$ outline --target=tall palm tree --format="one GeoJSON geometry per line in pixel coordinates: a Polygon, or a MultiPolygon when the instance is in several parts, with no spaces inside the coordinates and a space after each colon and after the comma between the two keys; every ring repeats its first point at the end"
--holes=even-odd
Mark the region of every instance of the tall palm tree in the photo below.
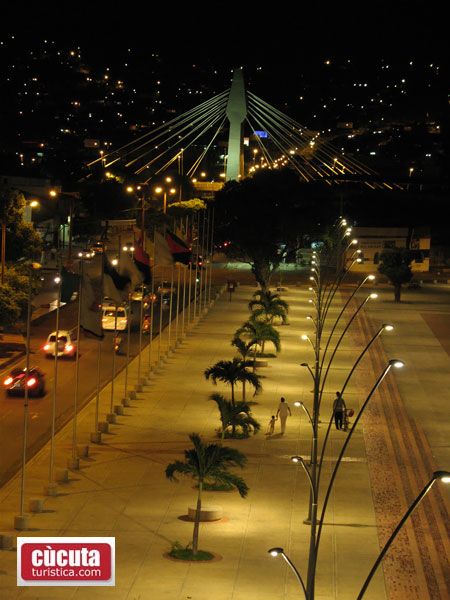
{"type": "Polygon", "coordinates": [[[249,489],[244,480],[227,469],[231,467],[244,467],[247,461],[245,455],[233,448],[216,444],[205,444],[198,433],[192,433],[189,437],[194,447],[184,451],[185,460],[172,462],[167,467],[165,473],[167,478],[172,481],[177,481],[176,474],[184,475],[190,477],[196,481],[198,489],[197,501],[192,542],[192,552],[194,556],[198,553],[198,546],[200,515],[201,510],[203,485],[206,478],[211,478],[218,482],[228,485],[237,490],[241,497],[246,497],[249,489]]]}
{"type": "Polygon", "coordinates": [[[243,324],[235,333],[235,336],[242,338],[251,342],[254,346],[253,364],[255,369],[256,359],[256,354],[257,344],[261,347],[262,352],[264,352],[264,347],[266,342],[271,342],[278,353],[281,349],[280,336],[277,330],[269,323],[259,321],[256,319],[250,319],[243,324]]]}
{"type": "Polygon", "coordinates": [[[210,400],[215,401],[220,413],[221,427],[221,436],[222,442],[225,437],[228,427],[232,427],[231,437],[234,437],[237,427],[241,430],[243,437],[248,437],[251,433],[256,434],[260,429],[260,424],[255,420],[251,414],[251,407],[254,403],[251,402],[239,401],[234,404],[227,400],[220,394],[215,393],[210,396],[210,400]]]}
{"type": "Polygon", "coordinates": [[[260,391],[261,388],[260,377],[254,373],[247,370],[247,367],[252,366],[252,361],[244,361],[236,357],[229,361],[223,360],[208,368],[203,372],[206,379],[211,378],[214,384],[216,385],[217,381],[221,381],[231,386],[231,401],[234,406],[235,402],[235,386],[238,382],[243,383],[244,381],[252,385],[256,392],[260,391]]]}
{"type": "MultiPolygon", "coordinates": [[[[246,361],[248,356],[250,355],[251,350],[255,343],[251,342],[246,342],[238,337],[234,337],[231,342],[231,345],[235,347],[238,351],[243,360],[246,361]]],[[[245,402],[246,388],[246,383],[244,380],[242,383],[242,398],[245,402]]]]}
{"type": "Polygon", "coordinates": [[[278,293],[274,293],[268,290],[258,290],[253,294],[253,298],[249,303],[249,310],[252,311],[254,317],[256,318],[263,317],[261,318],[272,325],[275,318],[281,318],[282,324],[286,324],[289,307],[288,303],[282,299],[278,293]]]}

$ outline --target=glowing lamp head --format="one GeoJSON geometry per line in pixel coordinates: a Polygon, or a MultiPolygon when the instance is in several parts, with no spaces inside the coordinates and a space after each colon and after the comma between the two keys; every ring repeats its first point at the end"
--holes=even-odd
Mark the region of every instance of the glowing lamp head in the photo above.
{"type": "Polygon", "coordinates": [[[301,457],[299,456],[293,456],[292,455],[291,460],[293,463],[297,463],[301,462],[301,457]]]}
{"type": "Polygon", "coordinates": [[[128,193],[132,193],[134,190],[133,186],[128,186],[127,185],[126,190],[128,193]]]}
{"type": "Polygon", "coordinates": [[[56,276],[54,279],[54,281],[57,285],[58,284],[61,282],[61,278],[60,276],[56,276]]]}
{"type": "Polygon", "coordinates": [[[299,407],[301,407],[301,402],[297,401],[295,401],[294,404],[294,406],[299,407]]]}
{"type": "Polygon", "coordinates": [[[370,299],[374,299],[378,298],[378,294],[376,293],[371,293],[369,297],[370,299]]]}
{"type": "Polygon", "coordinates": [[[396,368],[401,368],[405,366],[405,364],[403,361],[396,359],[391,359],[388,364],[396,368]]]}
{"type": "Polygon", "coordinates": [[[356,261],[358,263],[362,263],[362,261],[363,263],[362,258],[357,258],[356,261]]]}
{"type": "Polygon", "coordinates": [[[117,260],[119,259],[114,258],[116,259],[112,259],[111,262],[111,263],[113,266],[117,266],[119,261],[117,260]]]}
{"type": "Polygon", "coordinates": [[[268,552],[271,556],[276,557],[279,555],[284,553],[284,552],[283,548],[279,547],[275,547],[268,550],[268,552]]]}
{"type": "Polygon", "coordinates": [[[307,335],[305,334],[303,334],[302,333],[301,338],[303,341],[307,341],[309,339],[307,335]]]}
{"type": "Polygon", "coordinates": [[[435,479],[439,479],[441,481],[446,484],[450,484],[450,472],[444,471],[437,471],[433,473],[435,479]]]}
{"type": "Polygon", "coordinates": [[[376,279],[375,275],[371,275],[373,274],[367,276],[367,278],[368,280],[373,281],[376,279]]]}
{"type": "Polygon", "coordinates": [[[392,331],[394,329],[393,325],[389,324],[383,324],[383,329],[386,331],[392,331]]]}
{"type": "Polygon", "coordinates": [[[351,242],[352,245],[354,245],[358,244],[358,240],[357,239],[353,239],[351,242]]]}
{"type": "Polygon", "coordinates": [[[314,281],[314,277],[312,276],[311,276],[308,278],[312,281],[314,281]]]}

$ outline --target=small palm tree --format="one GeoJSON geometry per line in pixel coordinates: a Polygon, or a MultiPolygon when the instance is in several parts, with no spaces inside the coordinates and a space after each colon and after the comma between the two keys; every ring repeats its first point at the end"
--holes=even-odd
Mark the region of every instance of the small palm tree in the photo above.
{"type": "Polygon", "coordinates": [[[192,542],[192,555],[196,555],[198,550],[199,528],[203,486],[205,479],[213,479],[218,482],[228,485],[237,490],[241,497],[247,497],[249,488],[243,479],[229,471],[229,467],[244,467],[247,460],[244,454],[233,448],[216,444],[204,444],[198,433],[192,433],[189,437],[194,447],[184,451],[185,461],[176,461],[168,465],[165,472],[167,478],[172,481],[178,481],[174,474],[180,474],[190,477],[196,481],[198,488],[197,501],[192,542]]]}
{"type": "MultiPolygon", "coordinates": [[[[231,342],[231,345],[235,347],[238,351],[243,360],[246,361],[248,356],[250,355],[251,350],[255,343],[251,342],[246,342],[238,337],[234,337],[231,342]]],[[[242,391],[242,398],[245,402],[246,388],[246,383],[244,380],[242,383],[243,386],[242,391]]]]}
{"type": "Polygon", "coordinates": [[[282,299],[278,293],[273,293],[268,290],[258,290],[253,294],[253,298],[249,303],[249,310],[252,311],[254,317],[257,318],[262,317],[263,320],[273,325],[273,320],[280,317],[282,324],[286,324],[289,307],[288,303],[282,299]]]}
{"type": "Polygon", "coordinates": [[[278,353],[281,349],[280,336],[277,330],[269,323],[259,321],[256,319],[250,319],[243,324],[235,333],[235,336],[248,340],[254,347],[253,364],[255,369],[257,344],[261,347],[261,351],[264,352],[264,347],[266,342],[271,342],[278,353]]]}
{"type": "Polygon", "coordinates": [[[230,361],[219,361],[214,365],[208,368],[203,372],[206,379],[212,378],[211,379],[216,386],[218,380],[230,385],[231,387],[231,403],[235,405],[235,386],[238,382],[241,383],[246,382],[253,386],[255,393],[261,390],[260,376],[247,370],[247,367],[252,366],[252,361],[244,361],[238,358],[234,358],[230,361]]]}
{"type": "Polygon", "coordinates": [[[230,401],[225,399],[221,394],[214,393],[210,396],[210,400],[215,401],[220,412],[221,428],[221,439],[223,440],[227,434],[227,429],[231,426],[231,437],[235,437],[236,429],[240,430],[243,437],[249,437],[251,433],[256,434],[260,429],[260,424],[255,420],[251,414],[251,407],[254,403],[251,402],[239,401],[233,405],[230,401]]]}

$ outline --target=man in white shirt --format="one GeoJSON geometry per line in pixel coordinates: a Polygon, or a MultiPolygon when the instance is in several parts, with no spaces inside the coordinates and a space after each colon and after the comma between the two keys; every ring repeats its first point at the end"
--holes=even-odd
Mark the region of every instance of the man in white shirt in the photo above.
{"type": "Polygon", "coordinates": [[[289,406],[284,397],[281,397],[279,406],[276,415],[277,419],[279,416],[280,420],[281,430],[281,434],[285,433],[286,422],[288,415],[291,416],[291,411],[289,406]]]}

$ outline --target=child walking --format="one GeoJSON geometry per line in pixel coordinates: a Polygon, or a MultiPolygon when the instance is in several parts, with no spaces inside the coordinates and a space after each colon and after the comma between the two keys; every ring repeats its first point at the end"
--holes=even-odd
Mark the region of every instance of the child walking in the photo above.
{"type": "Polygon", "coordinates": [[[273,414],[272,416],[267,427],[266,435],[273,435],[274,431],[275,423],[277,419],[276,418],[273,414]]]}

